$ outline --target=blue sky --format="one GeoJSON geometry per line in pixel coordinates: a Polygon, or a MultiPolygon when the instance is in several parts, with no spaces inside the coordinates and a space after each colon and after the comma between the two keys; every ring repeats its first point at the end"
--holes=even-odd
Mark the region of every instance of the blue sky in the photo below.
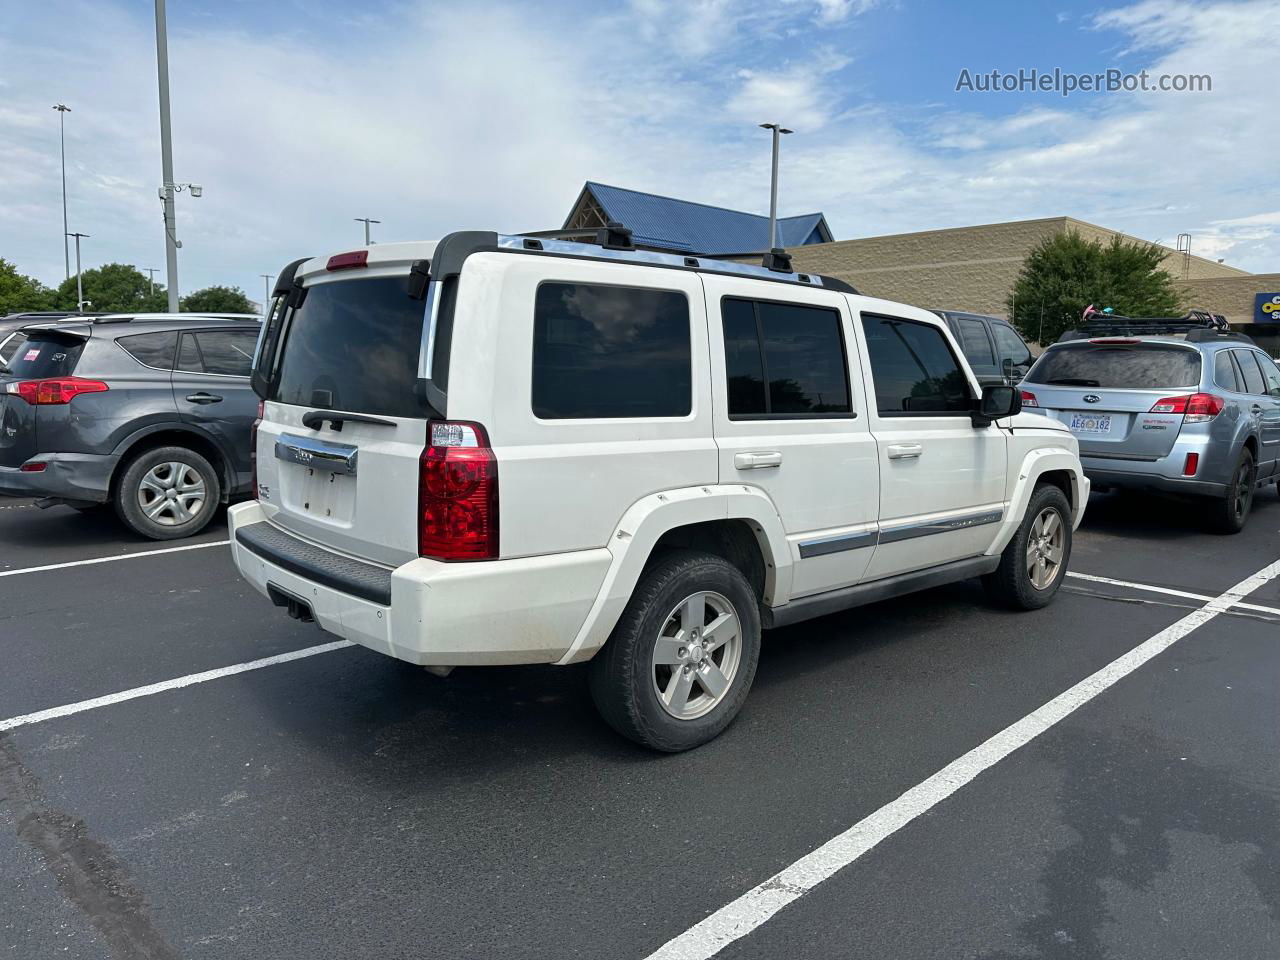
{"type": "MultiPolygon", "coordinates": [[[[169,0],[177,179],[204,184],[202,199],[179,198],[180,288],[230,282],[260,296],[260,278],[297,256],[344,249],[361,241],[357,215],[379,218],[375,239],[431,239],[456,228],[515,230],[558,226],[585,179],[758,211],[767,209],[768,137],[754,123],[776,118],[798,131],[784,141],[781,212],[823,210],[838,238],[1068,214],[1165,244],[1190,231],[1194,252],[1256,271],[1280,271],[1280,194],[1273,132],[1280,117],[1271,44],[1280,2],[946,3],[929,0],[634,0],[623,2],[274,2],[169,0]],[[1209,73],[1214,89],[1206,93],[957,93],[959,73],[1032,68],[1089,73],[1109,69],[1209,73]]],[[[55,101],[69,104],[67,135],[71,229],[87,233],[86,264],[120,261],[163,267],[152,3],[142,0],[8,4],[0,54],[0,255],[51,284],[63,276],[55,101]]]]}

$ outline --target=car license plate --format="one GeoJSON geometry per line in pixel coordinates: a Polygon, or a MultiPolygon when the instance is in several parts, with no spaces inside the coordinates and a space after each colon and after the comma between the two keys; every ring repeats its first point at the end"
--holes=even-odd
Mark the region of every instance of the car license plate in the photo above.
{"type": "Polygon", "coordinates": [[[1111,415],[1104,415],[1073,414],[1069,427],[1072,433],[1082,435],[1108,435],[1111,431],[1111,415]]]}

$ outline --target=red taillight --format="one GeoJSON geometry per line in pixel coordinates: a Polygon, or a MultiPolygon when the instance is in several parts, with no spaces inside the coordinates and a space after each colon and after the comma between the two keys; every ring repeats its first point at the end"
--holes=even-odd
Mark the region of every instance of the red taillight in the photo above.
{"type": "Polygon", "coordinates": [[[1021,390],[1021,401],[1023,407],[1039,407],[1038,400],[1035,394],[1025,390],[1021,390]]]}
{"type": "Polygon", "coordinates": [[[1183,472],[1184,476],[1194,476],[1198,469],[1199,454],[1193,452],[1186,455],[1183,472]]]}
{"type": "Polygon", "coordinates": [[[369,253],[367,249],[336,255],[328,258],[326,269],[330,271],[362,267],[366,267],[369,253]]]}
{"type": "Polygon", "coordinates": [[[1221,412],[1224,406],[1223,399],[1213,394],[1197,393],[1196,394],[1163,398],[1152,406],[1150,413],[1175,414],[1183,414],[1185,422],[1205,422],[1211,420],[1221,412]]]}
{"type": "Polygon", "coordinates": [[[492,559],[498,557],[498,468],[484,429],[478,423],[434,422],[430,424],[430,441],[420,458],[418,509],[419,556],[440,560],[475,560],[492,559]]]}
{"type": "Polygon", "coordinates": [[[43,472],[47,466],[46,462],[32,461],[23,464],[19,467],[20,472],[43,472]]]}
{"type": "Polygon", "coordinates": [[[251,487],[252,496],[257,499],[258,493],[258,484],[257,443],[259,427],[264,416],[265,402],[260,400],[258,404],[257,415],[251,426],[250,435],[251,487]]]}
{"type": "Polygon", "coordinates": [[[6,387],[6,392],[16,395],[28,403],[35,405],[62,405],[70,403],[75,396],[84,393],[104,392],[109,389],[106,383],[100,381],[71,377],[10,382],[6,387]]]}

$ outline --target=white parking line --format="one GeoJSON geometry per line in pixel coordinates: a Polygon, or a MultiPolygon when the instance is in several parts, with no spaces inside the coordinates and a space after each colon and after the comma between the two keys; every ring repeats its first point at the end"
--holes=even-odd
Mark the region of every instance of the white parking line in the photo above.
{"type": "Polygon", "coordinates": [[[177,552],[188,551],[228,545],[229,539],[210,542],[178,546],[95,558],[0,571],[0,577],[5,577],[97,564],[147,557],[177,552]]]}
{"type": "Polygon", "coordinates": [[[832,839],[671,940],[649,956],[646,960],[706,960],[771,919],[774,915],[847,866],[907,824],[956,792],[964,785],[1041,734],[1185,636],[1240,602],[1244,597],[1280,574],[1280,560],[1266,567],[1153,636],[997,734],[832,839]]]}
{"type": "Polygon", "coordinates": [[[353,646],[351,641],[339,640],[281,654],[146,685],[95,698],[23,715],[0,721],[0,732],[48,720],[67,716],[131,700],[267,667],[310,657],[353,646]]]}
{"type": "MultiPolygon", "coordinates": [[[[1212,600],[1214,596],[1135,582],[1121,580],[1069,571],[1067,577],[1093,582],[1124,587],[1158,593],[1206,602],[1212,600]]],[[[1234,607],[1241,609],[1280,615],[1280,608],[1246,603],[1236,603],[1234,607]]]]}

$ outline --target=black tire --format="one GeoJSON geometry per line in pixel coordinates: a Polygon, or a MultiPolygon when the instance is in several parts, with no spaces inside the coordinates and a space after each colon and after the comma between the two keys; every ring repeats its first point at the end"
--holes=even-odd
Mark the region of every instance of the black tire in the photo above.
{"type": "MultiPolygon", "coordinates": [[[[709,554],[683,550],[665,554],[646,570],[607,642],[590,664],[590,690],[600,715],[618,732],[641,745],[663,752],[680,752],[700,745],[718,736],[737,715],[750,690],[758,662],[761,631],[757,596],[743,574],[727,561],[709,554]],[[717,700],[700,678],[716,654],[708,653],[700,666],[686,664],[695,697],[709,699],[706,714],[685,719],[674,716],[664,704],[656,687],[666,670],[666,685],[676,682],[675,672],[686,667],[659,667],[652,662],[660,641],[672,643],[672,636],[660,636],[678,622],[682,631],[684,601],[701,593],[709,596],[705,604],[699,603],[704,614],[725,600],[738,620],[736,665],[728,676],[728,685],[717,700]]],[[[721,639],[722,661],[711,664],[717,669],[730,660],[731,644],[721,639]]],[[[686,648],[696,658],[701,645],[686,648]]],[[[698,699],[689,698],[690,710],[696,709],[698,699]]]]}
{"type": "Polygon", "coordinates": [[[1072,516],[1069,500],[1059,487],[1045,483],[1035,488],[1026,509],[1022,522],[1002,554],[999,567],[982,579],[989,598],[994,602],[1009,609],[1030,610],[1042,608],[1051,602],[1063,582],[1069,564],[1072,544],[1072,516]],[[1029,569],[1028,552],[1032,547],[1033,526],[1046,511],[1055,511],[1062,534],[1060,551],[1061,556],[1054,574],[1044,587],[1036,587],[1029,569]]]}
{"type": "Polygon", "coordinates": [[[1248,518],[1256,492],[1257,476],[1257,467],[1252,453],[1247,447],[1243,449],[1225,496],[1213,501],[1212,525],[1217,532],[1230,535],[1239,533],[1244,527],[1248,518]]]}
{"type": "Polygon", "coordinates": [[[115,488],[114,507],[121,521],[136,533],[154,540],[170,540],[192,536],[205,528],[215,514],[221,497],[220,482],[216,471],[205,457],[191,449],[178,446],[165,446],[144,451],[127,463],[115,488]],[[155,469],[168,464],[179,464],[190,468],[203,482],[204,494],[189,520],[181,521],[174,514],[174,509],[167,510],[159,521],[148,516],[139,500],[139,491],[144,479],[155,469]]]}

